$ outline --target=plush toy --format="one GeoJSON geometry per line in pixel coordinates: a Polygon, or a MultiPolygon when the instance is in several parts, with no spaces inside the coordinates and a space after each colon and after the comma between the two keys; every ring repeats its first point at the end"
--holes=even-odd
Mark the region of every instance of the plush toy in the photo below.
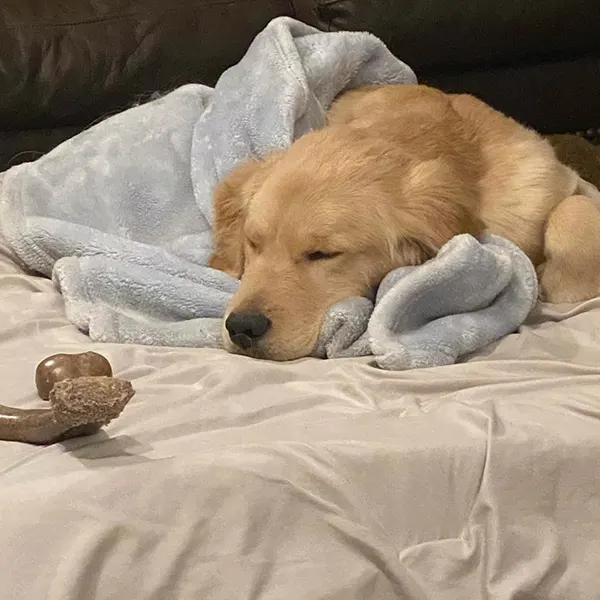
{"type": "Polygon", "coordinates": [[[35,409],[19,409],[0,405],[0,440],[21,442],[43,445],[51,444],[70,438],[92,434],[119,416],[135,393],[130,382],[112,377],[112,369],[107,359],[93,351],[80,354],[57,354],[43,360],[36,369],[35,379],[38,392],[42,399],[49,400],[51,408],[35,409]]]}

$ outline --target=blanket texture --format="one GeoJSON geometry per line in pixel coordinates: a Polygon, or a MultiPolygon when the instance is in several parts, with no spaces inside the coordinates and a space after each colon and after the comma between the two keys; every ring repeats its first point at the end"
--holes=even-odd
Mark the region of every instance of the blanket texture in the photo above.
{"type": "Polygon", "coordinates": [[[439,251],[436,257],[421,266],[399,268],[388,274],[379,287],[374,307],[367,298],[350,299],[332,307],[322,331],[317,351],[318,355],[332,357],[359,356],[373,354],[377,365],[383,369],[398,370],[446,365],[515,331],[526,318],[537,302],[538,286],[535,270],[526,255],[511,242],[498,236],[486,235],[480,242],[466,233],[453,238],[439,251]]]}
{"type": "MultiPolygon", "coordinates": [[[[12,168],[2,176],[0,199],[0,232],[26,267],[52,278],[63,295],[69,319],[95,341],[181,346],[220,346],[221,315],[239,282],[206,266],[212,250],[212,192],[217,181],[241,160],[264,155],[273,148],[286,148],[302,134],[324,125],[324,114],[338,93],[365,83],[415,83],[416,77],[410,68],[392,55],[380,40],[366,33],[324,33],[286,17],[273,20],[257,37],[242,60],[222,75],[215,88],[192,84],[110,118],[66,142],[37,161],[12,168]]],[[[416,270],[400,270],[391,274],[381,287],[375,310],[369,300],[353,298],[333,308],[325,321],[317,353],[324,357],[375,354],[381,367],[392,368],[447,363],[518,328],[536,299],[535,278],[530,264],[517,249],[499,240],[486,243],[464,238],[451,243],[438,259],[416,270]],[[450,265],[450,275],[441,272],[450,265]]]]}

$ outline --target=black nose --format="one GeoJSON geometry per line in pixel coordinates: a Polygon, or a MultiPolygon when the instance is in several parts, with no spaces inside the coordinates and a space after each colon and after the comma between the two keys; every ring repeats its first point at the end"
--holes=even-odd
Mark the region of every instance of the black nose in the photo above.
{"type": "Polygon", "coordinates": [[[247,349],[255,342],[264,336],[271,327],[271,323],[270,319],[260,312],[250,311],[246,312],[232,313],[226,319],[225,326],[229,334],[231,341],[243,349],[247,349]]]}

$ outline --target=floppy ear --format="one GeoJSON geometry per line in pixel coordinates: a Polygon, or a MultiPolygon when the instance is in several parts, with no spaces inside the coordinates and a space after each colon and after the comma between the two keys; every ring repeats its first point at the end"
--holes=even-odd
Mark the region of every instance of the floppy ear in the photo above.
{"type": "Polygon", "coordinates": [[[479,219],[460,206],[453,206],[449,211],[446,205],[443,210],[436,210],[429,207],[420,212],[419,216],[411,215],[405,215],[402,225],[400,235],[395,231],[394,261],[402,265],[419,265],[434,257],[441,248],[453,237],[460,234],[467,233],[477,237],[483,232],[483,226],[479,219]]]}
{"type": "Polygon", "coordinates": [[[216,186],[213,197],[215,250],[209,262],[210,267],[223,271],[239,279],[243,274],[245,258],[244,253],[244,241],[245,237],[243,231],[247,210],[252,197],[257,191],[267,175],[268,169],[277,159],[279,155],[274,154],[269,156],[263,161],[251,159],[243,162],[234,167],[216,186]]]}
{"type": "Polygon", "coordinates": [[[243,227],[248,199],[244,196],[244,187],[260,166],[256,160],[248,160],[234,167],[216,186],[213,196],[214,224],[214,252],[209,262],[210,267],[223,271],[236,278],[240,278],[243,272],[244,256],[244,242],[243,227]]]}
{"type": "Polygon", "coordinates": [[[418,265],[435,256],[442,246],[455,236],[466,233],[477,237],[483,233],[484,225],[476,213],[478,202],[476,193],[466,181],[470,180],[459,177],[442,167],[435,161],[424,163],[414,170],[405,191],[409,195],[396,205],[395,216],[389,227],[393,228],[390,246],[394,248],[394,257],[399,264],[418,265]]]}

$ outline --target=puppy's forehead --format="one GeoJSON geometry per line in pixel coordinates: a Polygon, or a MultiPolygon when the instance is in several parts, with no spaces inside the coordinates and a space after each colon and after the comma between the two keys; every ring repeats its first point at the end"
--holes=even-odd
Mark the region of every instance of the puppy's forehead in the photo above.
{"type": "Polygon", "coordinates": [[[330,165],[325,168],[321,165],[293,160],[287,155],[271,172],[249,202],[246,223],[246,233],[265,239],[272,239],[276,237],[286,244],[318,245],[344,234],[353,236],[370,229],[367,222],[373,216],[372,195],[363,182],[349,181],[347,170],[343,165],[330,165]]]}
{"type": "Polygon", "coordinates": [[[338,226],[341,220],[346,219],[351,208],[338,191],[330,189],[320,182],[307,178],[300,184],[295,181],[289,182],[279,182],[275,185],[265,184],[254,197],[250,204],[248,212],[248,219],[256,229],[260,227],[269,228],[273,225],[285,226],[290,229],[303,230],[307,228],[312,231],[317,228],[323,231],[323,235],[327,234],[329,230],[338,226]]]}
{"type": "Polygon", "coordinates": [[[293,174],[289,175],[285,173],[275,173],[266,179],[250,200],[247,215],[247,229],[261,234],[273,233],[289,221],[297,218],[296,214],[304,209],[304,213],[310,208],[311,196],[318,187],[308,178],[302,178],[293,174]]]}
{"type": "Polygon", "coordinates": [[[293,254],[317,251],[340,252],[351,252],[358,251],[372,245],[372,229],[365,226],[364,219],[357,218],[345,210],[332,211],[331,213],[311,207],[305,207],[302,211],[290,210],[283,210],[278,213],[278,217],[267,220],[254,219],[247,223],[247,234],[258,243],[262,243],[268,246],[272,244],[293,254]]]}

